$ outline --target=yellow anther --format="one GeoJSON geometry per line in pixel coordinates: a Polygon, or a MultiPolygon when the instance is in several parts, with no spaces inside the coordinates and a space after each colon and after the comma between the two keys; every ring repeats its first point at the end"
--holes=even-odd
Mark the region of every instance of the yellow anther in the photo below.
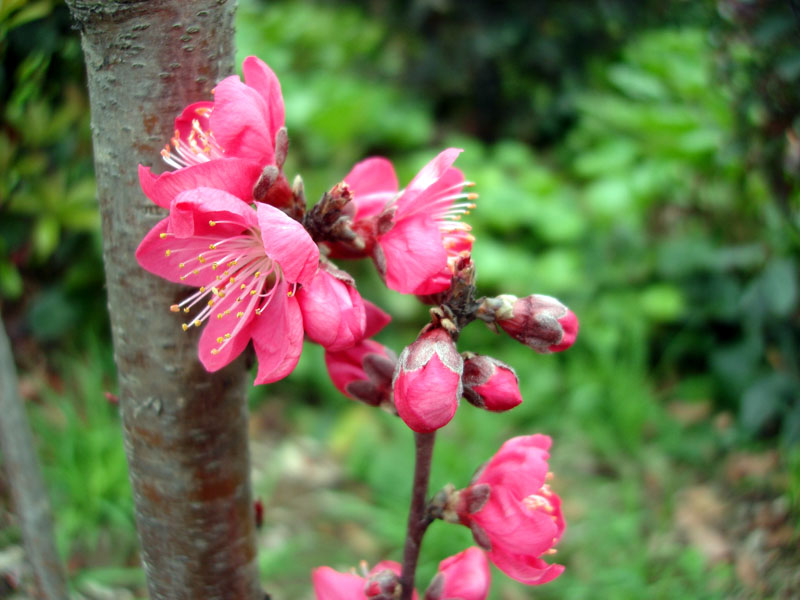
{"type": "Polygon", "coordinates": [[[203,293],[206,291],[206,287],[205,286],[201,286],[199,289],[200,292],[203,293]]]}
{"type": "Polygon", "coordinates": [[[216,249],[217,245],[213,243],[212,243],[210,244],[209,245],[209,249],[213,250],[216,249]]]}
{"type": "Polygon", "coordinates": [[[199,273],[200,272],[196,269],[195,269],[191,272],[195,275],[198,275],[199,273]]]}
{"type": "Polygon", "coordinates": [[[212,355],[215,355],[219,353],[219,350],[217,349],[212,349],[211,352],[212,355]]]}
{"type": "Polygon", "coordinates": [[[254,278],[256,278],[260,277],[261,273],[260,271],[256,271],[254,275],[254,278]]]}
{"type": "Polygon", "coordinates": [[[231,310],[230,309],[226,309],[224,312],[225,316],[226,315],[230,314],[231,310]]]}
{"type": "Polygon", "coordinates": [[[170,306],[170,311],[173,312],[179,312],[180,310],[180,309],[179,305],[175,304],[174,304],[170,306]]]}
{"type": "Polygon", "coordinates": [[[196,327],[200,327],[201,325],[201,321],[199,320],[195,320],[193,324],[196,327]]]}
{"type": "Polygon", "coordinates": [[[236,317],[239,318],[241,318],[244,314],[244,312],[240,311],[236,313],[236,317]]]}
{"type": "Polygon", "coordinates": [[[236,280],[235,277],[230,277],[229,281],[231,284],[235,283],[236,280]]]}
{"type": "Polygon", "coordinates": [[[231,338],[231,334],[229,333],[225,333],[224,335],[225,339],[229,339],[231,338]]]}
{"type": "Polygon", "coordinates": [[[238,303],[242,301],[242,297],[237,297],[236,302],[238,303]]]}
{"type": "Polygon", "coordinates": [[[212,287],[211,290],[211,291],[214,295],[219,296],[219,291],[216,287],[212,287]]]}
{"type": "Polygon", "coordinates": [[[476,193],[471,193],[467,195],[467,199],[470,200],[474,200],[478,199],[479,195],[476,193]]]}
{"type": "Polygon", "coordinates": [[[189,327],[186,323],[183,323],[182,326],[183,331],[187,331],[189,327]]]}
{"type": "Polygon", "coordinates": [[[254,310],[256,311],[254,311],[256,315],[260,315],[262,311],[262,309],[258,308],[256,309],[254,310]]]}
{"type": "Polygon", "coordinates": [[[185,263],[182,262],[178,264],[179,268],[183,268],[185,267],[185,263]]]}
{"type": "Polygon", "coordinates": [[[209,305],[207,306],[213,306],[215,302],[215,300],[214,299],[210,299],[207,304],[209,305]]]}
{"type": "Polygon", "coordinates": [[[245,284],[241,284],[240,289],[243,290],[247,287],[246,286],[245,284]]]}
{"type": "Polygon", "coordinates": [[[184,313],[188,313],[190,312],[190,308],[189,307],[185,307],[183,310],[184,313]]]}
{"type": "Polygon", "coordinates": [[[171,255],[171,251],[172,250],[168,249],[166,250],[165,251],[165,256],[169,257],[171,255]]]}
{"type": "Polygon", "coordinates": [[[209,220],[209,226],[213,227],[214,226],[216,225],[216,222],[212,220],[209,220]]]}
{"type": "Polygon", "coordinates": [[[159,233],[161,234],[159,235],[161,239],[166,239],[167,235],[168,234],[161,232],[163,233],[159,233]]]}
{"type": "Polygon", "coordinates": [[[216,339],[217,343],[221,343],[220,344],[224,341],[224,338],[220,336],[216,339]]]}
{"type": "Polygon", "coordinates": [[[212,264],[212,270],[216,270],[218,266],[218,264],[219,263],[215,262],[213,263],[212,264]]]}
{"type": "Polygon", "coordinates": [[[206,262],[205,256],[204,258],[202,254],[198,255],[198,261],[202,264],[206,262]]]}
{"type": "Polygon", "coordinates": [[[217,315],[217,319],[222,319],[225,313],[218,313],[217,315]]]}
{"type": "Polygon", "coordinates": [[[179,277],[181,281],[185,280],[188,275],[183,275],[179,277]]]}
{"type": "Polygon", "coordinates": [[[229,276],[230,274],[231,273],[227,270],[223,272],[224,275],[229,276]]]}
{"type": "Polygon", "coordinates": [[[252,296],[256,294],[258,292],[254,289],[250,291],[250,295],[252,296]]]}

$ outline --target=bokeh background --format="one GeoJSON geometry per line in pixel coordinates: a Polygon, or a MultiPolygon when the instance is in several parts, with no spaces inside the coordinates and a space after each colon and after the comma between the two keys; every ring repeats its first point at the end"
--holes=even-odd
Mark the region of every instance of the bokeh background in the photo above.
{"type": "MultiPolygon", "coordinates": [[[[394,160],[403,183],[446,145],[466,148],[458,162],[481,196],[469,219],[477,239],[474,254],[481,294],[549,294],[561,298],[581,317],[577,345],[562,355],[541,356],[474,323],[463,334],[460,349],[492,354],[518,369],[525,402],[509,414],[489,414],[464,404],[437,444],[432,487],[464,483],[509,436],[540,431],[553,436],[553,487],[563,498],[569,526],[555,559],[568,567],[559,581],[528,589],[495,572],[493,599],[800,598],[800,392],[798,262],[800,243],[800,15],[793,2],[776,0],[594,0],[471,2],[448,0],[240,1],[237,19],[238,58],[254,53],[271,65],[282,81],[291,145],[287,174],[302,173],[311,200],[338,182],[359,159],[378,153],[394,160]]],[[[0,299],[56,513],[57,537],[76,592],[87,598],[144,598],[117,408],[104,397],[116,389],[107,321],[86,92],[79,40],[65,6],[54,0],[4,0],[0,8],[0,299]]],[[[324,564],[342,568],[401,556],[412,463],[412,438],[399,420],[341,397],[327,379],[320,349],[308,343],[300,365],[284,382],[251,390],[254,489],[266,511],[258,561],[274,598],[310,598],[310,568],[324,564]]],[[[362,294],[388,309],[396,319],[378,338],[398,351],[413,340],[426,315],[424,306],[383,288],[370,265],[351,265],[362,294]]],[[[19,533],[4,475],[0,474],[0,598],[15,597],[8,574],[24,573],[19,533]]],[[[419,580],[423,589],[440,560],[470,543],[466,529],[436,522],[424,542],[419,580]]]]}

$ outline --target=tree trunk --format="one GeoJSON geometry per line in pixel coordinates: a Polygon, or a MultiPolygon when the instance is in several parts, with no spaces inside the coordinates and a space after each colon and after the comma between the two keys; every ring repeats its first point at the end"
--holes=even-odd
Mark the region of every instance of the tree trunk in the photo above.
{"type": "Polygon", "coordinates": [[[179,317],[168,308],[187,295],[187,289],[167,283],[139,268],[133,253],[146,232],[166,214],[141,193],[137,176],[138,163],[157,167],[161,162],[159,152],[173,134],[173,120],[188,103],[211,98],[210,90],[233,66],[233,0],[67,0],[82,36],[91,105],[95,165],[104,238],[103,249],[125,445],[135,504],[137,525],[150,596],[155,599],[262,599],[258,582],[247,441],[247,413],[244,395],[245,371],[241,359],[215,375],[206,372],[197,358],[197,327],[184,334],[179,317]]]}
{"type": "Polygon", "coordinates": [[[19,517],[23,539],[28,559],[32,564],[40,597],[46,600],[67,600],[66,576],[54,542],[52,513],[23,402],[19,395],[17,377],[10,345],[3,326],[0,321],[0,421],[0,444],[16,511],[19,517]]]}

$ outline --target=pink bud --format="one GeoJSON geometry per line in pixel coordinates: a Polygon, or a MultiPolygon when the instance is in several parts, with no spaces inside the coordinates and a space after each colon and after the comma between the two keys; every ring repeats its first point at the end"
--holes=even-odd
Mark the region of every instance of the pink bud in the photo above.
{"type": "Polygon", "coordinates": [[[394,400],[399,415],[410,428],[419,433],[429,433],[447,424],[454,417],[462,392],[461,375],[463,371],[463,359],[458,353],[451,337],[443,328],[433,328],[420,335],[416,341],[404,349],[399,359],[393,382],[394,400]]]}
{"type": "Polygon", "coordinates": [[[364,302],[355,288],[350,277],[344,272],[329,266],[319,270],[313,280],[301,288],[297,295],[302,313],[304,329],[311,340],[318,343],[332,351],[338,351],[352,346],[364,336],[366,321],[364,302]]]}
{"type": "Polygon", "coordinates": [[[522,400],[519,388],[518,379],[513,368],[502,362],[491,357],[467,353],[462,380],[464,388],[464,397],[474,405],[492,411],[498,412],[508,410],[520,404],[522,400]]]}
{"type": "Polygon", "coordinates": [[[339,391],[351,398],[375,406],[388,403],[391,395],[392,379],[396,363],[396,357],[392,351],[374,340],[364,340],[352,347],[338,352],[325,351],[325,362],[332,381],[339,391]]]}
{"type": "Polygon", "coordinates": [[[563,566],[545,562],[541,556],[555,553],[553,547],[561,537],[565,527],[560,498],[550,488],[547,482],[549,478],[548,465],[550,438],[542,435],[516,437],[507,441],[479,473],[472,486],[459,492],[460,498],[456,511],[462,523],[470,528],[477,543],[489,551],[489,559],[504,573],[520,582],[532,585],[543,584],[557,577],[563,570],[563,566]],[[468,493],[478,486],[488,486],[488,499],[484,502],[474,502],[476,497],[483,497],[487,494],[483,488],[479,494],[468,493]]]}
{"type": "Polygon", "coordinates": [[[491,575],[488,562],[485,553],[478,548],[473,546],[462,552],[440,562],[438,572],[426,593],[425,600],[485,600],[488,596],[491,580],[491,575]]]}
{"type": "MultiPolygon", "coordinates": [[[[362,562],[362,571],[366,576],[358,575],[354,573],[340,573],[327,566],[317,568],[312,571],[312,579],[316,600],[390,600],[394,598],[399,590],[399,576],[402,568],[399,563],[392,561],[381,561],[366,574],[367,564],[362,562]]],[[[418,596],[415,590],[412,595],[412,600],[418,600],[418,596]]]]}
{"type": "Polygon", "coordinates": [[[515,339],[541,353],[559,352],[568,348],[573,344],[577,336],[579,326],[577,318],[573,312],[556,299],[545,295],[533,295],[522,298],[518,298],[512,295],[502,295],[496,298],[503,304],[495,312],[497,324],[515,339]]]}

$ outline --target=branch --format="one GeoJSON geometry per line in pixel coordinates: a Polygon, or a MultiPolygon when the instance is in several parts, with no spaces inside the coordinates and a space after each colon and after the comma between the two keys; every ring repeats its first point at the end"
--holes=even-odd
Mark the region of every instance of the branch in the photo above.
{"type": "Polygon", "coordinates": [[[0,445],[17,512],[20,518],[22,534],[28,557],[33,566],[40,592],[45,600],[66,600],[68,596],[64,569],[57,552],[53,535],[53,519],[50,505],[44,484],[23,402],[18,393],[18,383],[10,345],[1,321],[0,322],[0,419],[0,445]]]}

